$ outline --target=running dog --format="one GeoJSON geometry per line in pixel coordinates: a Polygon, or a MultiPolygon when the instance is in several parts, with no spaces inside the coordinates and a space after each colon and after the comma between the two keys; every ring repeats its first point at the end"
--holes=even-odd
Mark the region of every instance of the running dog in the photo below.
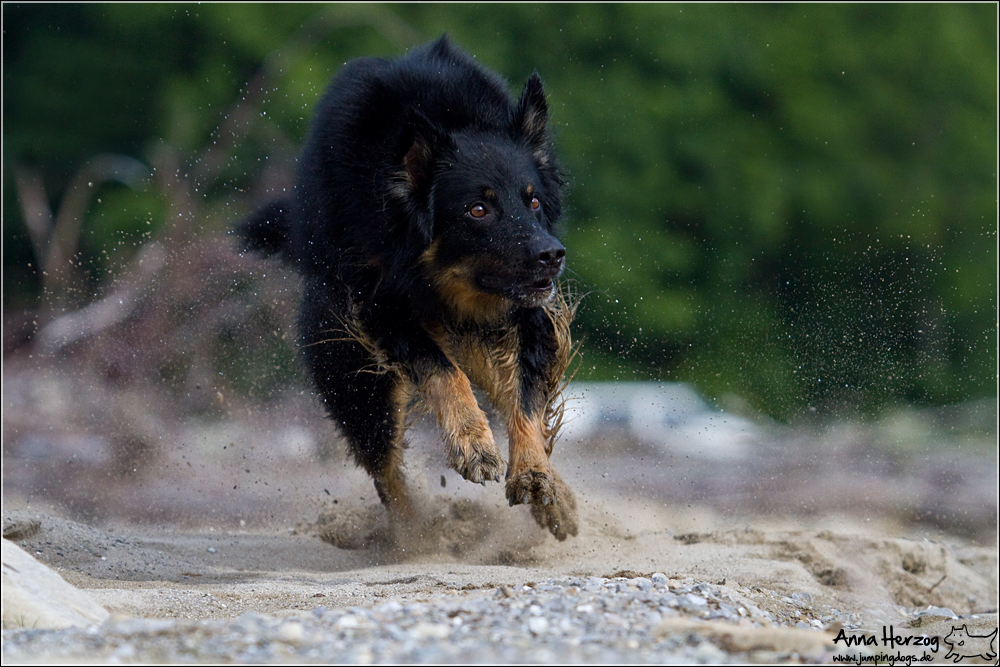
{"type": "Polygon", "coordinates": [[[419,403],[434,415],[442,431],[449,465],[470,482],[504,481],[508,504],[528,504],[537,522],[561,540],[577,533],[576,501],[549,461],[562,415],[562,379],[573,353],[569,327],[575,309],[556,283],[566,263],[566,251],[554,232],[561,215],[562,181],[549,140],[547,104],[539,75],[530,75],[518,99],[512,99],[503,80],[443,37],[395,61],[367,58],[347,62],[318,103],[291,197],[269,203],[241,226],[245,250],[283,256],[305,279],[297,328],[305,364],[332,420],[341,428],[355,461],[370,474],[394,526],[417,518],[403,476],[406,417],[419,403]],[[506,464],[472,386],[480,387],[506,424],[510,446],[506,464]]]}

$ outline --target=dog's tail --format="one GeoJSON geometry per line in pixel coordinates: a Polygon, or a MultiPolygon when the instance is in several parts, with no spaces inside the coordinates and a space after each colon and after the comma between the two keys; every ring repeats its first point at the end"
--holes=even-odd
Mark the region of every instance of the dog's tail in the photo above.
{"type": "Polygon", "coordinates": [[[242,243],[242,252],[259,252],[268,256],[277,255],[287,262],[294,263],[290,234],[291,230],[291,200],[279,199],[270,203],[243,221],[235,230],[242,243]]]}

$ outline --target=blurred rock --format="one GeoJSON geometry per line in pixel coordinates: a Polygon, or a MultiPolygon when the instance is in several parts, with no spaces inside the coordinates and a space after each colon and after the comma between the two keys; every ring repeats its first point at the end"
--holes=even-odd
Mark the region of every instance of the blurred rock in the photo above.
{"type": "Polygon", "coordinates": [[[4,629],[13,628],[54,629],[72,627],[84,627],[101,623],[110,614],[83,592],[70,585],[55,572],[37,561],[33,557],[9,540],[2,539],[2,625],[4,629]]]}

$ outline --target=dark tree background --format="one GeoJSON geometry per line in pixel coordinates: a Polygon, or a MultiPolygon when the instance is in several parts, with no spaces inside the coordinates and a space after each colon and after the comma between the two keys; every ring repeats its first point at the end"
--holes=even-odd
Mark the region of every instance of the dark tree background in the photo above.
{"type": "MultiPolygon", "coordinates": [[[[27,348],[46,321],[91,305],[136,277],[144,247],[161,243],[169,265],[183,256],[170,241],[218,238],[289,179],[315,100],[344,61],[362,55],[394,56],[445,31],[485,64],[506,76],[516,90],[536,68],[545,81],[556,139],[571,185],[565,231],[571,277],[585,297],[578,324],[585,355],[578,379],[686,379],[707,393],[787,420],[811,411],[872,414],[897,403],[940,404],[997,395],[997,8],[994,4],[716,5],[280,5],[3,4],[3,252],[5,356],[27,348]]],[[[251,371],[231,330],[204,363],[226,366],[234,379],[251,371]]],[[[161,357],[151,376],[170,383],[187,362],[161,357]]],[[[218,270],[215,289],[253,290],[257,278],[227,282],[218,270]]]]}

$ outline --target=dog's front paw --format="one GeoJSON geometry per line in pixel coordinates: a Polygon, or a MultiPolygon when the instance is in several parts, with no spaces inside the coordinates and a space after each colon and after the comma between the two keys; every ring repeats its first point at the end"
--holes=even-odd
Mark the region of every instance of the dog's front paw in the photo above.
{"type": "Polygon", "coordinates": [[[485,484],[486,481],[500,481],[505,467],[501,452],[496,445],[492,433],[486,424],[471,433],[462,434],[458,437],[451,439],[447,447],[447,457],[449,465],[467,480],[476,483],[485,484]]]}
{"type": "Polygon", "coordinates": [[[518,472],[512,471],[508,473],[508,477],[506,485],[506,496],[510,505],[525,504],[536,506],[548,506],[554,504],[556,500],[556,490],[551,469],[546,470],[528,469],[518,472]]]}
{"type": "Polygon", "coordinates": [[[552,504],[544,505],[534,504],[530,506],[531,514],[540,526],[549,530],[558,540],[563,541],[570,535],[574,536],[578,534],[577,508],[574,494],[553,470],[555,493],[555,500],[552,504]]]}

